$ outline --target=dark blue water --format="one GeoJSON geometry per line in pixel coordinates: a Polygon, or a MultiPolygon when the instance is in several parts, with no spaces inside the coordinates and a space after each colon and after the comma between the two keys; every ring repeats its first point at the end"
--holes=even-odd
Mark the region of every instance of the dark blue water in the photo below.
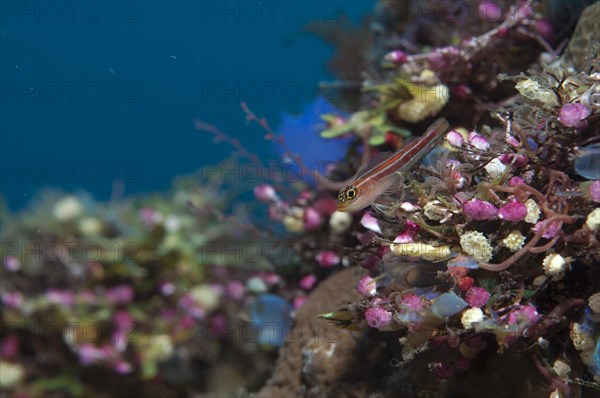
{"type": "Polygon", "coordinates": [[[101,200],[109,199],[116,180],[124,183],[125,194],[168,189],[173,177],[195,171],[203,165],[218,162],[232,151],[226,144],[212,145],[210,135],[194,130],[194,119],[198,118],[240,138],[249,149],[266,156],[270,149],[257,128],[247,128],[239,103],[245,99],[256,113],[267,117],[275,128],[284,112],[296,112],[318,95],[318,82],[331,79],[324,66],[333,50],[320,39],[303,32],[305,24],[316,20],[337,24],[344,13],[355,22],[373,7],[373,1],[355,0],[342,3],[323,1],[254,2],[220,1],[21,2],[3,1],[1,5],[0,49],[1,53],[1,122],[0,126],[1,192],[12,209],[22,208],[41,187],[52,185],[71,191],[85,189],[101,200]]]}

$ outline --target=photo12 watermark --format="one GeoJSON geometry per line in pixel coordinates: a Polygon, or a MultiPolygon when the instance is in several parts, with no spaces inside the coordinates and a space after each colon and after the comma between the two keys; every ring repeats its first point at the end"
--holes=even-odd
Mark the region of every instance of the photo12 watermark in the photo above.
{"type": "Polygon", "coordinates": [[[463,1],[459,2],[453,1],[429,1],[427,2],[407,2],[405,7],[400,8],[397,20],[406,22],[423,19],[439,23],[456,23],[460,22],[465,25],[474,24],[478,24],[482,22],[495,23],[497,24],[503,21],[505,12],[498,2],[490,1],[463,1]]]}
{"type": "Polygon", "coordinates": [[[201,1],[199,20],[203,23],[228,24],[273,24],[280,23],[291,24],[312,21],[317,21],[325,23],[339,23],[343,9],[340,1],[255,1],[225,0],[211,1],[201,1]]]}
{"type": "Polygon", "coordinates": [[[28,1],[0,1],[0,21],[4,24],[96,24],[102,23],[121,24],[136,24],[141,21],[141,2],[126,1],[28,1]]]}
{"type": "Polygon", "coordinates": [[[340,329],[332,322],[326,322],[317,320],[313,320],[310,324],[301,326],[294,322],[247,322],[239,321],[233,322],[217,323],[209,321],[202,321],[193,326],[193,334],[202,341],[205,342],[216,339],[226,339],[231,341],[255,344],[262,344],[281,345],[285,343],[290,344],[294,344],[299,342],[332,343],[337,343],[341,340],[339,335],[340,329]]]}
{"type": "Polygon", "coordinates": [[[117,162],[107,165],[96,162],[63,161],[59,162],[17,161],[0,162],[0,181],[4,184],[18,183],[55,184],[99,184],[121,182],[129,184],[140,182],[140,165],[136,162],[117,162]]]}
{"type": "Polygon", "coordinates": [[[338,93],[341,85],[335,82],[318,82],[313,85],[300,83],[296,81],[241,81],[219,80],[203,80],[200,85],[200,103],[237,104],[244,102],[251,104],[261,103],[272,104],[301,104],[307,102],[316,102],[324,99],[332,104],[339,103],[341,99],[338,93]]]}
{"type": "Polygon", "coordinates": [[[0,103],[5,104],[93,104],[104,103],[127,104],[135,104],[141,101],[141,93],[140,86],[137,82],[129,81],[123,82],[77,81],[1,81],[0,86],[0,103]]]}
{"type": "Polygon", "coordinates": [[[273,181],[289,183],[294,183],[309,180],[318,180],[321,176],[321,171],[326,171],[336,168],[336,163],[332,162],[300,163],[292,161],[265,161],[264,163],[246,162],[224,162],[216,164],[212,163],[202,164],[199,173],[200,180],[204,183],[212,182],[210,183],[231,184],[235,183],[256,184],[265,181],[273,181]]]}
{"type": "Polygon", "coordinates": [[[236,264],[241,267],[246,266],[251,268],[262,262],[288,264],[297,263],[300,259],[300,253],[298,244],[264,240],[263,241],[249,242],[228,241],[220,242],[209,242],[198,247],[198,253],[200,261],[224,264],[236,264]]]}
{"type": "Polygon", "coordinates": [[[3,339],[9,336],[14,336],[25,339],[34,337],[41,339],[46,342],[64,341],[70,345],[95,344],[104,341],[109,341],[115,345],[119,345],[137,342],[138,326],[133,322],[120,323],[122,322],[98,321],[78,322],[80,321],[38,323],[31,321],[24,321],[22,322],[8,322],[2,323],[1,335],[3,339]]]}
{"type": "MultiPolygon", "coordinates": [[[[190,340],[209,342],[217,339],[233,341],[239,343],[280,345],[286,342],[290,344],[302,341],[309,341],[321,343],[336,343],[340,341],[339,329],[333,322],[312,321],[309,327],[301,327],[293,322],[253,322],[249,321],[217,322],[205,320],[199,320],[194,324],[187,326],[186,334],[190,340]]],[[[64,341],[70,345],[77,345],[96,344],[108,341],[115,345],[135,344],[139,341],[138,336],[140,325],[132,321],[123,322],[109,321],[91,321],[81,322],[76,320],[67,322],[53,322],[37,323],[33,321],[9,322],[2,323],[0,336],[4,339],[12,335],[22,339],[39,338],[46,342],[64,341]]]]}
{"type": "MultiPolygon", "coordinates": [[[[111,243],[90,240],[82,241],[74,239],[68,239],[60,242],[28,242],[6,241],[1,241],[1,253],[5,263],[7,258],[14,258],[19,259],[19,263],[24,264],[28,263],[41,264],[63,263],[64,264],[104,262],[115,263],[121,263],[133,262],[139,250],[138,244],[134,242],[124,242],[116,240],[111,243]]],[[[88,225],[87,229],[92,229],[88,225]]],[[[81,225],[83,228],[87,225],[81,225]]]]}

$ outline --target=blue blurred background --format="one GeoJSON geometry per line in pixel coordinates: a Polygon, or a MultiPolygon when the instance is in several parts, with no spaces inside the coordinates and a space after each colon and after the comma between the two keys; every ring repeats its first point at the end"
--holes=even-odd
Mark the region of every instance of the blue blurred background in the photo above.
{"type": "Polygon", "coordinates": [[[307,23],[321,21],[333,24],[340,23],[344,14],[355,23],[374,6],[374,0],[354,0],[346,2],[306,1],[260,2],[242,1],[38,2],[6,1],[1,2],[0,58],[1,94],[0,154],[2,163],[1,190],[11,209],[21,209],[41,187],[52,185],[71,191],[84,188],[100,200],[109,200],[115,182],[123,181],[125,194],[168,189],[173,176],[194,172],[203,165],[217,163],[232,151],[227,144],[212,145],[212,136],[194,129],[194,119],[198,118],[240,138],[248,149],[267,156],[271,149],[259,129],[246,126],[240,102],[245,100],[257,115],[266,116],[273,127],[278,125],[284,112],[293,113],[315,100],[319,82],[333,79],[325,70],[326,61],[333,49],[319,38],[303,31],[307,23]]]}

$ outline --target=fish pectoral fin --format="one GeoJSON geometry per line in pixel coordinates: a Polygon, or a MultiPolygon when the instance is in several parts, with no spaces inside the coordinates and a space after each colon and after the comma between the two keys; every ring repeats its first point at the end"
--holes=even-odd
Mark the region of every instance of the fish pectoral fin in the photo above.
{"type": "Polygon", "coordinates": [[[388,211],[389,211],[391,206],[388,205],[375,202],[374,201],[371,205],[371,206],[375,212],[385,216],[388,211]]]}
{"type": "Polygon", "coordinates": [[[387,197],[393,196],[398,197],[402,192],[404,188],[405,184],[405,177],[401,174],[395,174],[394,177],[395,180],[380,194],[380,196],[387,197]]]}
{"type": "Polygon", "coordinates": [[[391,196],[380,196],[377,200],[371,204],[371,208],[384,219],[387,221],[392,222],[396,222],[395,213],[395,201],[391,199],[391,196]]]}

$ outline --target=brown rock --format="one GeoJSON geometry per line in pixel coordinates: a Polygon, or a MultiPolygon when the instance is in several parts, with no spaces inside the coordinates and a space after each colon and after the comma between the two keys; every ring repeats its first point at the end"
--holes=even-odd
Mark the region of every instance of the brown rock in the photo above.
{"type": "Polygon", "coordinates": [[[255,395],[260,398],[271,398],[340,395],[332,390],[339,382],[339,378],[345,374],[348,368],[356,365],[357,359],[352,357],[359,340],[360,333],[336,328],[332,323],[318,318],[317,315],[335,310],[343,305],[358,299],[358,295],[353,287],[364,271],[354,267],[337,272],[323,282],[311,293],[298,313],[295,320],[296,328],[289,334],[287,342],[281,349],[274,374],[262,389],[255,395]]]}

